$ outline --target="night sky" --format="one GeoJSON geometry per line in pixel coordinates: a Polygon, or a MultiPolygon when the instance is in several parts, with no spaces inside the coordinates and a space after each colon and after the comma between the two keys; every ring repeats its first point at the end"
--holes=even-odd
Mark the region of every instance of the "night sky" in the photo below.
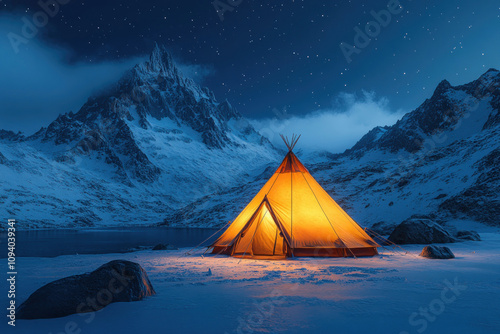
{"type": "MultiPolygon", "coordinates": [[[[352,55],[352,61],[348,63],[341,50],[340,43],[354,44],[355,26],[364,31],[367,22],[374,20],[370,12],[387,9],[388,0],[364,1],[257,1],[243,0],[230,11],[224,11],[222,21],[210,0],[155,1],[145,0],[100,1],[96,0],[79,1],[73,0],[61,6],[59,11],[37,35],[36,40],[55,49],[65,49],[64,61],[71,64],[110,62],[146,55],[155,41],[168,47],[176,58],[187,64],[201,64],[199,80],[214,91],[219,100],[226,98],[243,114],[254,119],[274,117],[272,110],[285,110],[292,115],[303,115],[314,111],[332,108],[341,93],[360,94],[364,91],[373,92],[376,96],[387,98],[390,109],[410,111],[431,95],[438,82],[446,78],[453,84],[465,83],[474,79],[491,67],[500,68],[500,3],[494,0],[472,1],[400,1],[402,8],[398,14],[391,14],[391,21],[374,36],[368,45],[352,55]]],[[[17,19],[18,25],[10,25],[12,31],[20,31],[22,25],[21,16],[30,17],[41,9],[34,1],[0,1],[3,14],[17,19]]],[[[21,45],[20,52],[29,52],[29,48],[21,45]]]]}

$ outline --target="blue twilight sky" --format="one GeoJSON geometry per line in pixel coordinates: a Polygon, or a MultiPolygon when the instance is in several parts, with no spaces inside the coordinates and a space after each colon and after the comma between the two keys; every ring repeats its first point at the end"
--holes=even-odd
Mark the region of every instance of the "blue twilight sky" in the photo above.
{"type": "MultiPolygon", "coordinates": [[[[219,100],[226,98],[244,115],[262,124],[274,118],[288,118],[300,123],[305,119],[323,121],[318,115],[349,113],[361,105],[373,105],[384,110],[382,114],[375,113],[359,133],[374,125],[393,123],[402,113],[412,110],[430,96],[438,82],[446,78],[453,84],[462,84],[475,79],[491,67],[500,68],[500,3],[494,0],[472,1],[397,1],[393,0],[349,1],[259,1],[241,0],[237,6],[229,6],[227,0],[215,2],[225,11],[217,13],[211,0],[155,0],[87,1],[63,0],[68,3],[49,10],[56,12],[33,38],[19,44],[17,54],[9,38],[9,33],[22,36],[23,18],[30,20],[42,9],[36,2],[23,0],[11,1],[0,0],[0,128],[33,131],[51,121],[57,114],[71,110],[76,111],[89,94],[117,79],[123,71],[146,55],[156,41],[167,46],[186,70],[200,82],[214,91],[219,100]],[[379,12],[399,3],[400,7],[382,27],[371,26],[372,38],[353,53],[349,64],[340,47],[340,43],[355,44],[356,29],[365,30],[367,22],[376,21],[371,12],[379,12]]],[[[350,120],[351,124],[368,117],[366,110],[350,120]]]]}

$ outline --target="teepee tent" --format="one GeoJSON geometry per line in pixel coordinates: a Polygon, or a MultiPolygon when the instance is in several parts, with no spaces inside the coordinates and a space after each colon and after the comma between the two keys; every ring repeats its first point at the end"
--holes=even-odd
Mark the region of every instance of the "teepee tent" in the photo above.
{"type": "Polygon", "coordinates": [[[329,195],[316,181],[302,164],[292,151],[300,137],[292,137],[291,142],[282,136],[289,151],[280,166],[259,192],[237,217],[226,230],[212,245],[212,253],[229,255],[237,257],[271,259],[290,256],[329,256],[333,257],[364,256],[372,256],[377,254],[378,245],[329,195]]]}

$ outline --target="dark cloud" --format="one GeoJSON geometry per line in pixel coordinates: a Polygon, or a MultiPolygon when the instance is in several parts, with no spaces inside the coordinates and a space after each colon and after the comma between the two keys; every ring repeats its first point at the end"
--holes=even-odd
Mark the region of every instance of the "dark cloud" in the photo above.
{"type": "Polygon", "coordinates": [[[19,130],[30,133],[49,123],[62,112],[77,111],[90,95],[100,90],[119,79],[123,72],[138,62],[142,58],[130,58],[126,60],[115,62],[111,61],[95,63],[82,63],[70,64],[66,61],[72,53],[68,50],[53,47],[35,38],[29,40],[19,46],[19,52],[16,53],[7,37],[10,32],[17,32],[23,24],[20,17],[2,15],[0,19],[0,53],[2,57],[0,64],[0,129],[19,130]]]}

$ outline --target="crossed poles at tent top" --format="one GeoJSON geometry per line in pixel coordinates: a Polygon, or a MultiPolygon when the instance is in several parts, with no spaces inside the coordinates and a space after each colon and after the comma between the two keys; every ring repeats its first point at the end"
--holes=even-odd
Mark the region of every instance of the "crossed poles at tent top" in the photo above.
{"type": "Polygon", "coordinates": [[[292,139],[290,140],[282,134],[280,134],[280,136],[283,140],[289,151],[290,152],[291,152],[297,143],[301,135],[298,135],[298,136],[294,134],[292,135],[292,139]]]}

